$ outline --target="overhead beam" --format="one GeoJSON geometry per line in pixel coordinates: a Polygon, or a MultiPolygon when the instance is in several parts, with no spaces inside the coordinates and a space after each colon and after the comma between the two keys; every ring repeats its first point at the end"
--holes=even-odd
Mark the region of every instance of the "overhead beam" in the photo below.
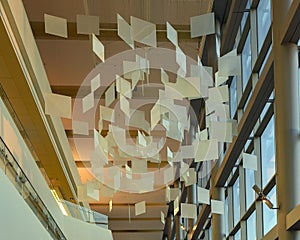
{"type": "MultiPolygon", "coordinates": [[[[166,204],[164,203],[148,202],[146,204],[147,207],[166,207],[166,204]]],[[[91,208],[104,207],[109,205],[106,203],[90,203],[91,208]]],[[[128,207],[128,203],[114,203],[113,206],[116,207],[128,207]]],[[[146,218],[144,219],[148,219],[150,218],[146,218]]],[[[115,220],[117,220],[116,218],[115,220]]]]}
{"type": "MultiPolygon", "coordinates": [[[[83,135],[75,134],[74,135],[73,130],[66,129],[65,132],[68,138],[72,138],[76,137],[77,138],[94,138],[94,130],[89,130],[89,134],[87,135],[83,135]]],[[[127,130],[126,128],[126,130],[131,138],[134,138],[138,136],[138,130],[139,129],[133,129],[127,130]]],[[[159,130],[154,130],[152,131],[151,132],[151,136],[154,136],[161,135],[161,133],[165,133],[165,131],[159,130]]],[[[103,136],[107,136],[107,135],[109,131],[108,129],[102,129],[101,134],[103,136]]],[[[175,140],[173,140],[171,141],[177,142],[179,142],[175,140]]],[[[139,130],[139,131],[143,131],[144,130],[139,130]]],[[[147,136],[147,133],[146,134],[147,136]]]]}
{"type": "MultiPolygon", "coordinates": [[[[51,89],[53,93],[69,96],[73,98],[82,98],[88,95],[91,91],[91,90],[90,86],[74,85],[51,85],[51,89]]],[[[141,87],[142,88],[138,83],[137,88],[138,91],[135,91],[133,95],[134,95],[133,98],[143,98],[143,99],[147,98],[152,99],[159,96],[158,94],[160,89],[164,89],[162,84],[157,84],[157,86],[148,86],[144,87],[144,91],[142,96],[139,95],[142,93],[141,87]]],[[[105,99],[105,90],[110,86],[100,86],[94,93],[94,98],[97,99],[105,99]]]]}
{"type": "MultiPolygon", "coordinates": [[[[77,28],[75,22],[67,22],[68,30],[68,38],[63,38],[45,33],[45,26],[44,22],[30,22],[31,27],[35,38],[37,39],[52,40],[89,40],[89,36],[82,34],[77,34],[77,28]]],[[[117,31],[118,28],[116,23],[100,23],[99,28],[100,32],[99,37],[101,41],[123,41],[118,35],[117,31]]],[[[178,39],[187,42],[196,42],[199,40],[196,38],[191,40],[190,29],[190,25],[172,25],[177,30],[178,34],[178,39]]],[[[166,25],[161,24],[156,25],[157,42],[168,42],[166,30],[166,25]]]]}
{"type": "Polygon", "coordinates": [[[283,25],[282,31],[281,42],[283,44],[289,42],[297,43],[299,39],[300,35],[300,17],[299,19],[300,13],[300,0],[294,0],[291,5],[289,11],[283,25]]]}
{"type": "MultiPolygon", "coordinates": [[[[91,168],[92,166],[91,167],[91,162],[89,161],[84,161],[76,160],[75,163],[76,163],[76,167],[79,168],[91,168]]],[[[147,162],[147,168],[150,169],[158,169],[158,163],[155,163],[147,162]]],[[[161,168],[163,168],[169,165],[170,164],[166,161],[162,161],[159,166],[161,168]]],[[[130,160],[129,158],[127,162],[130,162],[130,160]]]]}
{"type": "Polygon", "coordinates": [[[300,229],[300,204],[299,204],[291,211],[290,211],[286,217],[286,229],[290,231],[299,231],[300,229]]]}

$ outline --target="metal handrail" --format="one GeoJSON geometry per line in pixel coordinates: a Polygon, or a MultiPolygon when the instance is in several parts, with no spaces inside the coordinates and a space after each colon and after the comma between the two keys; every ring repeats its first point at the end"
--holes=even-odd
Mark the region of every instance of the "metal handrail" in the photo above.
{"type": "Polygon", "coordinates": [[[5,143],[1,136],[0,139],[0,157],[4,162],[4,171],[8,178],[14,185],[26,202],[35,214],[42,224],[53,238],[59,240],[66,240],[66,238],[51,214],[36,191],[26,175],[13,155],[5,143]]]}
{"type": "Polygon", "coordinates": [[[66,211],[68,211],[68,215],[86,222],[96,224],[96,225],[107,229],[108,227],[108,216],[105,215],[84,207],[65,200],[60,199],[59,201],[63,206],[66,211]]]}
{"type": "MultiPolygon", "coordinates": [[[[28,135],[23,125],[17,115],[9,100],[7,95],[1,83],[0,84],[0,97],[2,100],[7,109],[15,124],[18,129],[24,140],[26,145],[35,161],[38,162],[38,166],[40,169],[44,169],[44,168],[43,164],[39,160],[37,155],[32,144],[28,135]]],[[[42,174],[47,183],[51,190],[52,189],[54,188],[50,179],[47,174],[44,173],[46,172],[42,172],[42,174]]]]}

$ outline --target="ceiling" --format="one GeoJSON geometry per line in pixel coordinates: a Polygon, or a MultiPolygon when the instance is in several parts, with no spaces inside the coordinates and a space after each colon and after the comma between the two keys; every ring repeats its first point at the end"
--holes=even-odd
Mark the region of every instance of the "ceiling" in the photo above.
{"type": "MultiPolygon", "coordinates": [[[[189,27],[190,17],[207,12],[209,0],[92,0],[54,0],[50,1],[44,0],[23,0],[24,5],[35,36],[37,45],[53,92],[69,96],[76,97],[82,83],[87,76],[100,62],[93,53],[89,36],[77,34],[74,29],[77,14],[87,14],[99,16],[100,22],[100,32],[99,39],[104,43],[106,59],[130,49],[117,35],[117,14],[121,15],[129,23],[131,15],[155,23],[158,30],[158,47],[175,49],[166,37],[165,24],[168,20],[179,32],[179,44],[184,53],[196,61],[198,52],[198,39],[189,39],[189,27]],[[68,19],[69,38],[65,39],[49,35],[44,33],[44,13],[68,19]]],[[[111,197],[100,196],[100,201],[91,201],[90,205],[92,209],[108,215],[109,219],[109,227],[113,231],[114,239],[161,239],[164,225],[160,222],[160,211],[167,212],[167,204],[165,200],[165,189],[159,189],[152,192],[142,194],[118,192],[111,197]],[[129,221],[128,206],[140,201],[146,201],[147,209],[146,215],[134,216],[134,211],[131,207],[131,221],[129,221]],[[108,212],[108,202],[113,199],[113,210],[108,212]]],[[[94,178],[89,169],[89,157],[79,156],[74,145],[71,121],[63,118],[64,125],[81,179],[83,183],[94,178]]],[[[91,137],[82,138],[82,143],[91,141],[91,137]]],[[[93,129],[90,129],[91,134],[93,129]]]]}

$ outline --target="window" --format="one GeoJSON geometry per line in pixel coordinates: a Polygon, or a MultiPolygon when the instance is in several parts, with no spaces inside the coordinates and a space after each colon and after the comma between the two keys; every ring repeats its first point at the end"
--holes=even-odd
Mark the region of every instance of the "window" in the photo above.
{"type": "Polygon", "coordinates": [[[244,47],[242,51],[242,78],[243,90],[245,90],[247,84],[252,71],[251,60],[251,50],[250,35],[250,31],[249,31],[244,47]]]}
{"type": "Polygon", "coordinates": [[[231,118],[233,118],[237,108],[237,99],[236,82],[236,77],[233,77],[230,87],[230,110],[231,118]]]}
{"type": "Polygon", "coordinates": [[[228,236],[229,232],[229,227],[228,222],[229,216],[228,212],[229,213],[228,198],[229,197],[226,197],[225,202],[225,233],[226,237],[228,236]]]}
{"type": "Polygon", "coordinates": [[[300,47],[300,37],[297,44],[298,46],[298,95],[299,97],[298,102],[300,106],[300,49],[299,51],[300,47]]]}
{"type": "Polygon", "coordinates": [[[234,226],[239,222],[240,218],[240,192],[239,183],[239,179],[238,177],[233,185],[233,212],[234,226]]]}
{"type": "MultiPolygon", "coordinates": [[[[271,102],[267,102],[265,106],[260,115],[260,120],[262,121],[266,114],[271,104],[271,102]]],[[[270,100],[274,100],[274,91],[273,91],[270,96],[269,99],[270,100]]]]}
{"type": "Polygon", "coordinates": [[[236,240],[241,240],[241,234],[240,230],[236,232],[233,239],[236,240]]]}
{"type": "Polygon", "coordinates": [[[250,4],[250,0],[248,0],[247,3],[245,10],[243,14],[243,16],[241,22],[241,30],[243,30],[248,16],[249,14],[250,4]]]}
{"type": "MultiPolygon", "coordinates": [[[[273,209],[269,209],[267,205],[265,204],[263,204],[263,231],[265,236],[277,223],[277,211],[273,209]]],[[[276,197],[276,185],[267,195],[271,202],[272,202],[274,206],[275,208],[277,204],[276,197]]]]}
{"type": "Polygon", "coordinates": [[[246,208],[247,210],[254,201],[255,197],[255,193],[252,188],[254,186],[255,182],[254,178],[255,176],[254,170],[250,169],[245,169],[245,184],[246,202],[246,208]]]}
{"type": "Polygon", "coordinates": [[[209,236],[208,236],[210,240],[214,239],[212,237],[212,227],[210,225],[209,232],[209,236]]]}
{"type": "Polygon", "coordinates": [[[254,131],[252,130],[249,136],[249,138],[246,142],[244,148],[244,149],[246,152],[248,148],[252,141],[252,139],[254,136],[254,131]]]}
{"type": "Polygon", "coordinates": [[[258,41],[258,51],[260,51],[267,34],[270,26],[271,24],[271,1],[269,0],[260,0],[260,1],[257,8],[257,17],[258,41]]]}
{"type": "Polygon", "coordinates": [[[273,176],[275,173],[275,150],[274,129],[274,117],[272,117],[265,129],[261,137],[261,149],[262,169],[262,182],[263,188],[273,176]]]}
{"type": "Polygon", "coordinates": [[[256,212],[254,211],[247,220],[246,224],[247,228],[247,240],[256,240],[256,212]]]}
{"type": "Polygon", "coordinates": [[[272,50],[272,44],[269,48],[267,53],[261,66],[258,73],[259,75],[260,77],[261,75],[261,74],[267,61],[272,50]]]}

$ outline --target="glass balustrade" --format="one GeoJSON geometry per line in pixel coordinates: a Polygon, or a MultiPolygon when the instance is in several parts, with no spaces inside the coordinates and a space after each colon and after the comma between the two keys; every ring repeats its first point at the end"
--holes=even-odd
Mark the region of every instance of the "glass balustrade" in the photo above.
{"type": "MultiPolygon", "coordinates": [[[[53,239],[61,240],[65,240],[66,238],[43,202],[35,190],[24,172],[13,155],[10,151],[1,137],[0,138],[0,166],[3,170],[7,177],[16,188],[25,201],[30,207],[42,224],[47,230],[53,239]]],[[[60,199],[56,199],[59,205],[60,209],[65,209],[64,214],[81,220],[108,229],[108,217],[92,210],[70,202],[60,199]]]]}

